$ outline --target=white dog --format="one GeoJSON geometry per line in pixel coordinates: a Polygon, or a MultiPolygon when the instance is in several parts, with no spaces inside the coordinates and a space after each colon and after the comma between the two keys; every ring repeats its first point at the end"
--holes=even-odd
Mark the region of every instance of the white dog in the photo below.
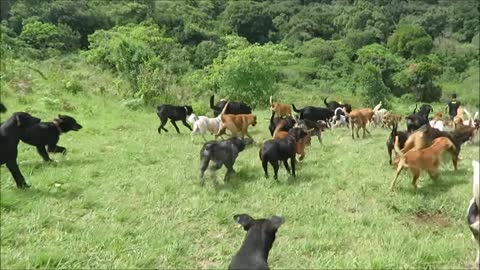
{"type": "Polygon", "coordinates": [[[193,142],[193,135],[196,134],[203,135],[201,136],[205,139],[204,135],[208,132],[209,132],[214,135],[218,133],[219,127],[220,129],[221,120],[220,116],[219,116],[215,118],[210,118],[206,116],[197,116],[193,113],[188,117],[188,121],[193,124],[193,128],[191,134],[191,138],[193,142]]]}
{"type": "Polygon", "coordinates": [[[339,125],[343,125],[348,126],[347,119],[347,117],[343,114],[343,110],[342,107],[340,107],[336,109],[335,108],[334,115],[330,121],[330,125],[332,129],[338,127],[339,125]]]}
{"type": "Polygon", "coordinates": [[[444,124],[442,120],[431,120],[430,122],[430,126],[439,130],[442,131],[444,130],[444,124]]]}
{"type": "Polygon", "coordinates": [[[474,160],[472,163],[474,173],[473,174],[473,197],[468,207],[467,216],[470,229],[477,244],[477,255],[475,263],[477,268],[479,267],[480,261],[480,247],[479,249],[480,241],[480,213],[479,215],[480,209],[480,170],[478,161],[474,160]]]}

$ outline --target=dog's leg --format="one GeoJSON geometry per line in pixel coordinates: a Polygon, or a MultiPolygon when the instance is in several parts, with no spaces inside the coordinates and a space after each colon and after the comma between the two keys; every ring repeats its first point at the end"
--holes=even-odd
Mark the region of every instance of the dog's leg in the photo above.
{"type": "Polygon", "coordinates": [[[200,178],[199,176],[200,181],[199,183],[202,187],[204,184],[204,174],[206,170],[208,167],[210,160],[208,159],[202,159],[200,167],[200,178]]]}
{"type": "Polygon", "coordinates": [[[7,161],[6,165],[13,177],[16,183],[17,188],[26,188],[30,187],[25,181],[25,180],[19,169],[18,165],[16,161],[17,160],[7,161]]]}
{"type": "Polygon", "coordinates": [[[357,125],[356,132],[357,138],[359,138],[359,135],[360,125],[357,125]]]}
{"type": "Polygon", "coordinates": [[[179,135],[180,133],[179,129],[174,120],[171,119],[170,121],[176,130],[179,135]]]}
{"type": "Polygon", "coordinates": [[[158,133],[160,134],[162,129],[163,130],[166,132],[167,132],[169,131],[165,128],[164,127],[166,124],[168,120],[168,118],[167,118],[163,117],[165,118],[160,118],[161,123],[158,129],[158,133]]]}
{"type": "Polygon", "coordinates": [[[292,175],[294,177],[296,177],[295,168],[296,164],[294,163],[296,163],[295,154],[291,157],[290,158],[291,163],[292,175]]]}
{"type": "Polygon", "coordinates": [[[222,165],[222,163],[220,162],[214,162],[214,163],[210,168],[212,181],[215,186],[218,184],[216,178],[216,171],[220,169],[222,165]]]}
{"type": "Polygon", "coordinates": [[[185,119],[182,120],[183,125],[187,127],[190,131],[192,131],[192,127],[191,129],[190,124],[189,126],[185,119]]]}
{"type": "Polygon", "coordinates": [[[268,179],[269,175],[268,177],[268,161],[266,160],[262,160],[262,166],[264,170],[265,175],[266,176],[264,177],[268,179]]]}
{"type": "Polygon", "coordinates": [[[453,150],[450,152],[452,156],[452,161],[454,168],[455,172],[458,168],[456,167],[458,166],[458,162],[459,158],[457,154],[456,154],[454,150],[453,150]]]}
{"type": "Polygon", "coordinates": [[[291,174],[291,172],[290,168],[288,164],[288,160],[283,160],[283,164],[284,164],[286,171],[287,169],[288,174],[291,174]]]}
{"type": "Polygon", "coordinates": [[[279,165],[278,161],[270,161],[270,163],[272,166],[274,170],[274,179],[277,180],[278,180],[278,175],[279,165]]]}
{"type": "Polygon", "coordinates": [[[61,146],[55,145],[48,145],[47,148],[48,152],[55,153],[59,153],[66,154],[67,149],[61,146]]]}
{"type": "Polygon", "coordinates": [[[37,144],[36,149],[37,147],[37,152],[38,152],[45,162],[52,161],[49,157],[49,156],[45,148],[45,146],[38,146],[37,144]]]}
{"type": "Polygon", "coordinates": [[[432,169],[428,171],[428,173],[430,177],[433,181],[437,181],[438,179],[438,175],[439,177],[438,171],[436,169],[432,169]]]}
{"type": "Polygon", "coordinates": [[[417,181],[420,175],[420,171],[419,171],[415,169],[411,169],[412,175],[412,185],[413,185],[416,190],[417,188],[417,181]]]}
{"type": "Polygon", "coordinates": [[[227,171],[224,178],[224,182],[228,182],[230,180],[231,174],[232,176],[235,172],[235,170],[233,168],[233,163],[229,162],[227,162],[226,161],[225,166],[227,169],[227,171]]]}
{"type": "Polygon", "coordinates": [[[393,191],[397,181],[399,175],[403,169],[404,168],[403,166],[403,162],[404,161],[400,160],[398,165],[395,177],[391,183],[390,188],[391,191],[393,191]]]}

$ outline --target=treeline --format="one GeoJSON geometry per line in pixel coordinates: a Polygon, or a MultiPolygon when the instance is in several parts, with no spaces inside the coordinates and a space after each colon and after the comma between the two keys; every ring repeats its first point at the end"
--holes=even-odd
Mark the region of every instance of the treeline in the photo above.
{"type": "Polygon", "coordinates": [[[478,66],[479,30],[479,17],[478,0],[451,1],[433,0],[256,0],[236,1],[220,0],[150,1],[90,0],[64,1],[42,0],[1,0],[1,48],[2,58],[42,60],[67,54],[80,53],[87,61],[112,71],[130,83],[129,97],[134,101],[141,103],[174,102],[180,98],[189,98],[216,93],[229,98],[242,100],[254,106],[265,106],[269,96],[280,90],[297,89],[306,91],[324,89],[360,94],[366,106],[382,101],[387,107],[389,98],[396,96],[411,100],[430,102],[439,100],[442,94],[437,79],[460,80],[467,68],[478,66]]]}

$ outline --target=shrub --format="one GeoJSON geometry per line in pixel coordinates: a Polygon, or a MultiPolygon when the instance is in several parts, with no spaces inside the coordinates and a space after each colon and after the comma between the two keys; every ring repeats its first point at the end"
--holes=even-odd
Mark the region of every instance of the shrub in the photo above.
{"type": "Polygon", "coordinates": [[[382,106],[385,108],[389,108],[388,98],[389,100],[390,93],[389,89],[385,86],[381,78],[381,74],[380,69],[376,66],[369,63],[365,65],[364,64],[362,69],[358,71],[357,75],[356,77],[362,89],[361,90],[363,104],[367,106],[372,108],[380,102],[382,102],[382,106]]]}
{"type": "Polygon", "coordinates": [[[401,25],[395,32],[388,40],[388,46],[394,53],[398,53],[407,58],[414,57],[430,53],[433,46],[432,39],[422,27],[417,25],[401,25]]]}

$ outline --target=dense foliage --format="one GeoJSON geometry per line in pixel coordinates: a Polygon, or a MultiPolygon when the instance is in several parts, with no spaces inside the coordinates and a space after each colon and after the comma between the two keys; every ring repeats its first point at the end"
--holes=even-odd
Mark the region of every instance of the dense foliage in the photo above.
{"type": "Polygon", "coordinates": [[[443,96],[438,80],[460,80],[469,67],[478,66],[479,12],[476,0],[454,1],[428,0],[407,1],[401,0],[290,0],[261,0],[239,1],[217,0],[187,1],[125,1],[86,0],[70,1],[42,0],[3,0],[1,7],[2,30],[1,51],[3,57],[22,59],[26,61],[41,60],[66,54],[81,54],[90,62],[112,72],[128,81],[130,90],[120,94],[142,103],[175,102],[180,98],[204,96],[215,93],[225,98],[243,100],[254,106],[267,106],[268,96],[288,88],[303,91],[314,91],[321,88],[361,95],[364,105],[371,105],[380,100],[387,104],[389,99],[406,95],[418,101],[437,101],[443,96]]]}

